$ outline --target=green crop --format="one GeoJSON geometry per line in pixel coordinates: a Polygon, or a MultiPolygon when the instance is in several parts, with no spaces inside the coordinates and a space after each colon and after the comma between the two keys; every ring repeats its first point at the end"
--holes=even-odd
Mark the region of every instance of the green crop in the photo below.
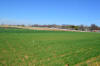
{"type": "Polygon", "coordinates": [[[77,65],[82,66],[80,65],[85,66],[90,63],[100,62],[100,33],[84,32],[74,32],[56,31],[47,31],[37,30],[19,29],[6,29],[2,28],[1,30],[0,28],[0,66],[67,66],[68,63],[70,65],[68,66],[73,66],[77,65]]]}

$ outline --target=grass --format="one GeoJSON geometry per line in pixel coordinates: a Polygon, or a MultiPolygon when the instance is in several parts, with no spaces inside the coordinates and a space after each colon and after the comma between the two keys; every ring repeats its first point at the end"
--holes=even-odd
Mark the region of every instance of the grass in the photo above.
{"type": "Polygon", "coordinates": [[[100,33],[82,32],[73,32],[55,31],[48,31],[34,30],[16,29],[7,29],[1,28],[0,31],[0,66],[67,66],[68,63],[69,65],[70,66],[76,66],[74,65],[82,66],[80,65],[84,66],[89,65],[89,62],[88,62],[90,59],[91,64],[97,62],[99,63],[100,61],[98,56],[100,56],[100,33]],[[91,60],[92,58],[92,62],[91,60]]]}

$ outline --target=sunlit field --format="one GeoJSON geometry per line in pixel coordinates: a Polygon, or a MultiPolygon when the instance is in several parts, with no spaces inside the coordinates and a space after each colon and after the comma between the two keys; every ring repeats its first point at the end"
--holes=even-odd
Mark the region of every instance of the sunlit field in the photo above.
{"type": "Polygon", "coordinates": [[[34,30],[18,29],[2,29],[4,28],[0,29],[0,66],[69,66],[90,66],[92,65],[96,66],[100,64],[100,33],[88,32],[77,32],[53,31],[34,30]]]}

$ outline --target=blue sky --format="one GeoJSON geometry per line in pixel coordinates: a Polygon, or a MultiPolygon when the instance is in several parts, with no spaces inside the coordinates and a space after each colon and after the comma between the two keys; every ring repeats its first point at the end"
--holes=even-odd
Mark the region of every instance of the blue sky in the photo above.
{"type": "Polygon", "coordinates": [[[100,25],[100,0],[0,0],[0,23],[9,24],[65,24],[78,25],[82,24],[86,25],[95,24],[100,25]]]}

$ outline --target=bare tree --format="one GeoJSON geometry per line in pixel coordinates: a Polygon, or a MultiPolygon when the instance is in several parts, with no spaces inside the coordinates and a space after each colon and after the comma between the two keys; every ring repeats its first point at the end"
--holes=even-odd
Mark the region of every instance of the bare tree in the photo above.
{"type": "Polygon", "coordinates": [[[91,30],[98,30],[98,26],[94,24],[91,24],[90,29],[91,30]]]}
{"type": "Polygon", "coordinates": [[[85,29],[84,25],[80,25],[79,28],[79,30],[84,31],[85,29]]]}

